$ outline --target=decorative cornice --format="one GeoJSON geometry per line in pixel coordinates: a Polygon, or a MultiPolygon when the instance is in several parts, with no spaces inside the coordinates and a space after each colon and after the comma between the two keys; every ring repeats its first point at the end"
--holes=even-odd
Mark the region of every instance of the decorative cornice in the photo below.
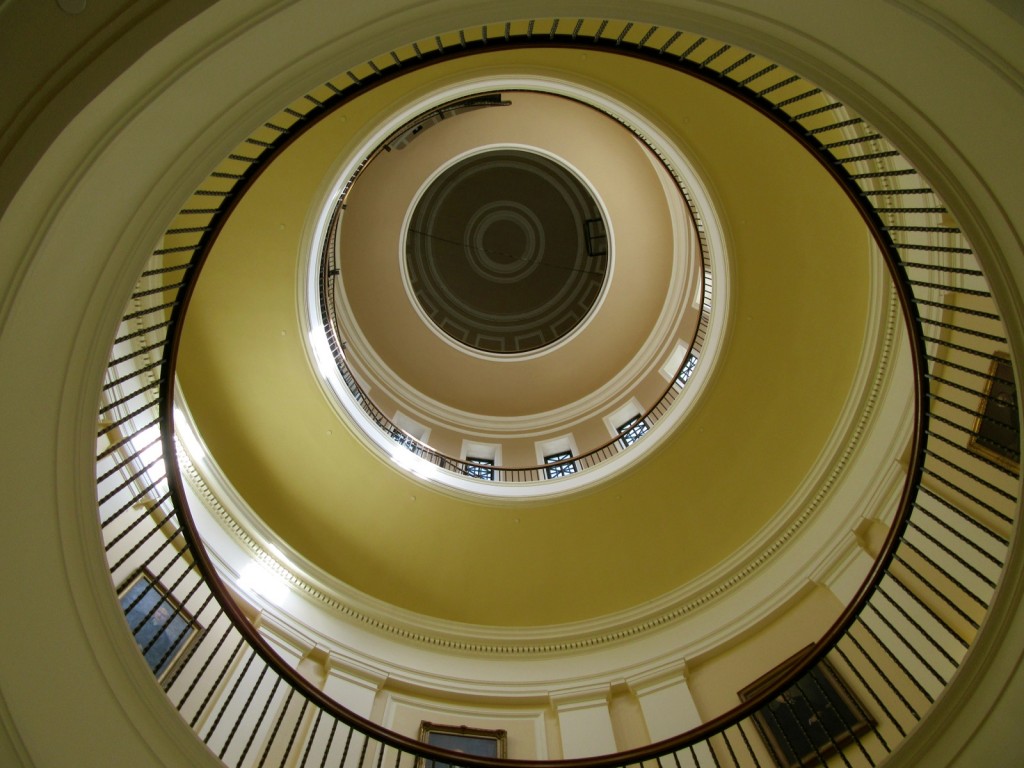
{"type": "Polygon", "coordinates": [[[823,470],[809,474],[810,492],[800,493],[776,515],[768,543],[762,538],[701,579],[703,586],[690,584],[637,608],[591,621],[524,630],[513,628],[492,628],[441,621],[386,605],[341,583],[293,552],[276,555],[269,551],[271,546],[280,551],[282,547],[271,543],[274,536],[230,486],[212,463],[204,461],[205,471],[220,493],[215,493],[179,443],[178,458],[182,474],[216,520],[253,556],[285,580],[296,592],[344,618],[405,641],[448,651],[505,657],[568,653],[627,641],[668,626],[731,593],[770,563],[795,539],[840,483],[871,423],[871,419],[889,383],[889,375],[900,328],[901,313],[894,292],[876,275],[872,306],[877,314],[884,314],[873,343],[869,342],[861,361],[854,393],[846,409],[845,429],[838,429],[831,443],[840,440],[840,450],[822,453],[834,457],[823,470]],[[218,496],[223,496],[236,511],[230,512],[218,496]]]}
{"type": "MultiPolygon", "coordinates": [[[[667,187],[665,200],[671,219],[674,246],[672,275],[665,304],[652,330],[625,367],[611,380],[581,399],[542,413],[510,417],[473,413],[436,400],[416,390],[375,353],[360,328],[342,290],[338,291],[336,307],[340,323],[353,349],[358,350],[368,392],[378,388],[396,401],[402,412],[473,439],[488,440],[530,438],[572,428],[596,413],[603,413],[634,388],[644,375],[657,369],[673,351],[680,319],[693,297],[687,289],[696,284],[685,264],[703,245],[695,229],[703,219],[691,193],[678,168],[684,166],[684,155],[653,127],[616,99],[581,84],[540,74],[526,75],[520,73],[469,78],[422,97],[401,111],[381,130],[387,134],[411,114],[473,92],[493,90],[511,91],[522,90],[553,94],[589,105],[624,126],[657,155],[663,167],[659,175],[667,173],[678,187],[671,196],[667,187]]],[[[376,139],[372,136],[353,155],[348,164],[352,170],[360,168],[364,156],[369,155],[376,139]]],[[[724,285],[724,270],[715,270],[716,289],[724,285]]],[[[549,347],[519,358],[551,353],[549,347]]],[[[316,273],[317,255],[311,261],[310,272],[316,273]]],[[[313,239],[312,248],[318,252],[322,244],[313,239]]],[[[545,152],[547,148],[531,147],[532,151],[545,152]]]]}

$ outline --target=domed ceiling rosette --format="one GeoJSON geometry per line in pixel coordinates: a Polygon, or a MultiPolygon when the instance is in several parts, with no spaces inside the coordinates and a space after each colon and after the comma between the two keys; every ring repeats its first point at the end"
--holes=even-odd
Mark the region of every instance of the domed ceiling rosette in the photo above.
{"type": "MultiPolygon", "coordinates": [[[[583,468],[610,458],[605,466],[561,484],[578,489],[625,467],[618,427],[640,417],[648,428],[666,412],[665,398],[679,395],[678,371],[707,347],[708,334],[696,338],[697,327],[710,323],[711,239],[697,237],[696,208],[659,152],[685,161],[652,127],[632,128],[612,115],[628,114],[631,125],[641,120],[598,93],[521,76],[463,84],[429,94],[385,124],[387,133],[352,153],[336,185],[340,192],[325,208],[329,269],[313,269],[312,283],[326,273],[335,334],[345,342],[343,378],[361,385],[352,398],[340,393],[344,405],[358,413],[370,399],[380,430],[369,430],[379,448],[392,453],[396,433],[433,464],[457,469],[433,479],[472,493],[510,496],[553,492],[524,485],[510,494],[502,480],[548,479],[544,470],[518,471],[539,465],[552,453],[571,453],[583,468]],[[466,481],[467,472],[458,461],[480,457],[498,466],[487,485],[466,481]],[[456,110],[445,105],[475,103],[490,95],[499,109],[456,110]]],[[[672,431],[667,418],[644,436],[647,451],[672,431]]],[[[724,273],[724,248],[718,247],[718,270],[724,273]]]]}
{"type": "Polygon", "coordinates": [[[602,212],[588,187],[567,168],[540,153],[511,148],[489,149],[456,161],[431,181],[415,204],[406,233],[404,268],[417,303],[431,323],[454,340],[480,351],[507,354],[533,351],[562,339],[580,324],[596,304],[607,276],[608,244],[602,212]]]}

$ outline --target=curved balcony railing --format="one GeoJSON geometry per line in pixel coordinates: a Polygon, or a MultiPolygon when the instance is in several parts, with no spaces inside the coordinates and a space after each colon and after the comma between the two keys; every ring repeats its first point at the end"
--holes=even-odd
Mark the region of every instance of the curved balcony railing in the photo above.
{"type": "Polygon", "coordinates": [[[380,82],[444,57],[512,46],[578,46],[644,58],[724,88],[786,129],[823,163],[863,215],[887,261],[911,337],[918,411],[907,482],[891,529],[868,577],[840,619],[789,671],[737,708],[677,737],[625,752],[571,763],[590,768],[635,765],[652,759],[682,766],[875,765],[883,762],[941,694],[967,655],[997,589],[1018,507],[1019,426],[1014,383],[1003,322],[970,244],[930,186],[892,144],[818,87],[760,56],[686,32],[614,20],[582,19],[504,23],[453,32],[380,55],[298,100],[253,132],[196,190],[170,226],[136,288],[113,346],[99,417],[97,464],[99,517],[112,576],[132,631],[171,701],[212,751],[230,765],[335,765],[416,766],[421,758],[459,766],[560,766],[560,761],[534,762],[468,757],[416,742],[345,710],[283,661],[255,628],[218,577],[188,513],[172,434],[175,354],[181,320],[204,257],[233,206],[266,161],[320,115],[380,82]],[[791,717],[800,699],[813,701],[810,720],[791,717]]]}
{"type": "MultiPolygon", "coordinates": [[[[439,468],[459,475],[480,478],[499,483],[540,482],[563,477],[595,466],[627,450],[633,443],[618,435],[597,446],[572,457],[539,465],[517,467],[484,465],[442,453],[403,429],[382,410],[359,383],[346,357],[346,345],[341,339],[343,331],[337,316],[337,278],[340,273],[337,251],[337,233],[341,224],[348,194],[365,169],[395,138],[407,132],[420,117],[393,132],[360,162],[342,187],[331,216],[319,262],[319,315],[326,341],[351,402],[379,429],[381,434],[405,447],[415,456],[439,468]]],[[[713,293],[713,271],[704,220],[683,180],[663,153],[649,138],[618,116],[604,112],[610,117],[620,123],[648,148],[674,180],[695,228],[701,256],[700,313],[687,352],[665,390],[637,419],[650,429],[667,414],[698,365],[710,325],[713,293]]]]}
{"type": "MultiPolygon", "coordinates": [[[[320,266],[320,316],[327,343],[351,402],[364,413],[383,435],[408,449],[413,455],[441,469],[460,475],[487,479],[491,482],[508,483],[537,482],[559,478],[597,465],[627,450],[631,444],[618,435],[592,449],[569,458],[540,465],[519,467],[486,465],[447,455],[415,437],[396,424],[373,400],[359,383],[346,358],[346,346],[339,338],[339,326],[335,309],[335,285],[338,272],[336,256],[336,233],[345,199],[344,193],[337,204],[329,226],[320,266]]],[[[653,427],[668,413],[692,374],[702,351],[711,317],[712,273],[705,235],[701,224],[699,231],[703,262],[703,276],[700,298],[701,312],[687,353],[668,386],[654,404],[639,415],[638,421],[648,428],[653,427]]]]}

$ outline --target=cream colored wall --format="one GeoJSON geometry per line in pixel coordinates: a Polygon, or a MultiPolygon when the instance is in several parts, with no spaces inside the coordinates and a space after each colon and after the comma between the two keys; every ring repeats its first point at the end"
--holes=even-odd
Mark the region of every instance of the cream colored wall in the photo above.
{"type": "MultiPolygon", "coordinates": [[[[142,253],[151,245],[180,198],[242,134],[223,129],[267,110],[285,92],[329,76],[336,64],[323,60],[332,45],[375,51],[409,35],[407,24],[432,30],[437,22],[481,21],[483,11],[460,4],[328,8],[305,2],[282,23],[260,28],[258,11],[272,6],[223,2],[199,24],[188,27],[139,63],[118,41],[80,70],[129,73],[99,99],[95,88],[58,87],[45,93],[53,111],[35,120],[14,149],[32,158],[2,159],[5,211],[0,226],[4,246],[0,361],[5,427],[1,442],[5,488],[3,571],[2,609],[23,631],[5,633],[0,668],[3,702],[2,754],[6,765],[215,765],[168,707],[132,652],[96,550],[88,457],[94,424],[95,392],[107,342],[142,253]],[[219,49],[246,65],[226,68],[207,58],[219,49]],[[211,116],[201,128],[180,123],[184,114],[211,116]],[[274,73],[301,56],[309,55],[285,78],[274,73]],[[74,114],[74,132],[54,138],[74,114]],[[337,37],[338,30],[361,30],[362,36],[337,37]],[[68,254],[77,255],[70,273],[68,254]]],[[[754,2],[723,7],[679,2],[651,8],[652,18],[701,28],[757,47],[818,77],[858,105],[921,162],[963,219],[998,282],[994,290],[1009,310],[1012,346],[1020,347],[1024,269],[1019,223],[1008,212],[1024,209],[1024,194],[1013,158],[1024,110],[1020,89],[1021,28],[988,3],[888,3],[869,1],[823,9],[815,2],[777,5],[770,20],[754,2]],[[923,55],[906,56],[908,45],[923,55]]],[[[1019,656],[1024,643],[1024,615],[1018,610],[1021,557],[1018,546],[1011,559],[1006,585],[975,651],[947,697],[889,765],[988,766],[1022,758],[1017,724],[1024,702],[1019,656]]],[[[0,33],[35,36],[39,27],[2,25],[0,33]]],[[[579,12],[615,11],[613,3],[576,4],[579,12]]],[[[551,3],[522,3],[505,9],[543,12],[551,3]]]]}
{"type": "Polygon", "coordinates": [[[823,587],[810,587],[781,615],[775,616],[770,624],[736,643],[733,647],[721,650],[704,659],[697,659],[688,663],[687,683],[703,720],[708,720],[740,703],[739,692],[789,658],[820,638],[819,628],[828,625],[838,617],[844,606],[832,592],[823,587]]]}
{"type": "Polygon", "coordinates": [[[9,2],[0,4],[0,71],[5,71],[3,97],[0,101],[0,161],[5,169],[0,184],[0,209],[7,208],[22,181],[70,120],[116,78],[123,69],[172,30],[213,4],[213,0],[90,0],[87,13],[64,13],[58,2],[9,2]]]}
{"type": "MultiPolygon", "coordinates": [[[[864,224],[824,169],[788,136],[733,98],[692,78],[639,62],[555,50],[534,55],[516,50],[494,57],[498,73],[518,67],[596,84],[633,105],[674,137],[712,188],[729,244],[732,302],[739,307],[713,380],[677,431],[637,470],[607,482],[595,491],[543,502],[491,503],[454,497],[367,453],[338,419],[310,372],[296,315],[299,236],[333,177],[329,165],[363,124],[430,76],[425,71],[395,82],[397,94],[381,87],[317,127],[268,168],[225,225],[192,298],[178,362],[182,390],[210,453],[238,492],[286,545],[344,582],[389,604],[442,619],[497,626],[547,625],[590,619],[654,600],[710,570],[747,544],[787,505],[800,505],[793,490],[829,478],[849,416],[861,399],[853,381],[873,353],[864,349],[886,319],[872,292],[872,254],[864,224]],[[639,568],[608,569],[616,561],[644,564],[639,568]],[[387,539],[387,567],[381,563],[383,540],[387,539]],[[523,568],[523,553],[531,553],[531,567],[523,568]],[[775,450],[782,435],[788,450],[775,450]]],[[[465,59],[442,71],[458,71],[476,61],[465,59]]],[[[567,366],[559,375],[571,379],[576,369],[567,366]]]]}

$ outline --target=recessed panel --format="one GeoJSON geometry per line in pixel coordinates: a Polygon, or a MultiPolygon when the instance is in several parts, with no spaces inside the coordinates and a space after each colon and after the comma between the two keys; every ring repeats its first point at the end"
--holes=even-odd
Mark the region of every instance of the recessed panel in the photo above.
{"type": "Polygon", "coordinates": [[[431,182],[416,203],[406,234],[405,262],[412,291],[425,316],[450,338],[480,351],[495,353],[525,353],[552,344],[572,332],[596,305],[607,274],[608,254],[604,222],[594,196],[569,169],[542,154],[516,149],[498,149],[475,154],[452,165],[431,182]]]}

